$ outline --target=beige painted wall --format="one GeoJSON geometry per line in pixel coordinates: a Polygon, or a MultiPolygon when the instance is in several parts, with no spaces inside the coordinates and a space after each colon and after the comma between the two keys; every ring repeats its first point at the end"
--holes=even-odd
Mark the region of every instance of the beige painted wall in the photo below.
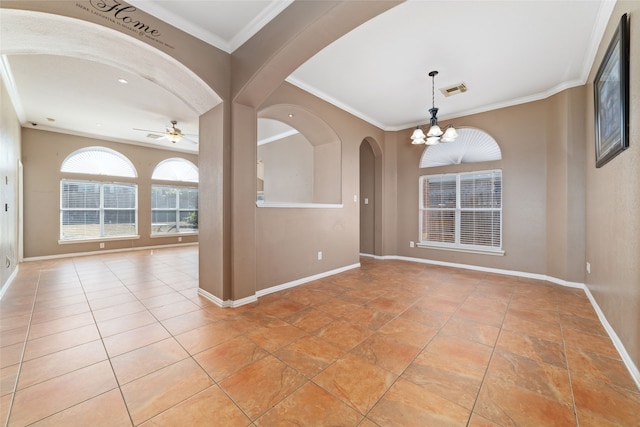
{"type": "Polygon", "coordinates": [[[256,208],[256,291],[358,263],[359,259],[359,207],[353,196],[359,196],[359,173],[360,143],[367,137],[384,142],[384,133],[379,129],[285,82],[265,103],[263,107],[280,104],[304,105],[305,109],[330,125],[340,138],[342,158],[340,169],[342,208],[256,208]],[[323,251],[323,260],[317,260],[318,251],[323,251]]]}
{"type": "Polygon", "coordinates": [[[342,202],[341,197],[341,146],[340,142],[333,142],[314,146],[314,165],[313,170],[314,174],[313,191],[313,199],[314,203],[338,204],[342,202]]]}
{"type": "Polygon", "coordinates": [[[360,157],[359,161],[360,181],[359,203],[360,209],[360,253],[372,255],[375,254],[375,204],[376,200],[375,175],[375,157],[371,146],[368,141],[363,141],[360,146],[360,157]]]}
{"type": "Polygon", "coordinates": [[[411,129],[398,133],[397,193],[398,201],[397,254],[403,256],[541,274],[546,273],[546,179],[547,159],[545,147],[547,140],[545,121],[549,101],[545,100],[455,119],[452,123],[457,127],[470,126],[483,130],[495,138],[502,151],[502,160],[489,162],[419,169],[418,165],[425,146],[410,145],[411,129]],[[503,256],[485,255],[409,247],[409,241],[419,241],[418,196],[419,176],[424,175],[489,169],[503,169],[503,248],[507,254],[503,256]]]}
{"type": "Polygon", "coordinates": [[[1,97],[0,102],[0,222],[0,291],[5,286],[18,265],[18,161],[21,157],[20,141],[21,137],[21,129],[15,112],[5,87],[0,78],[1,97]]]}
{"type": "Polygon", "coordinates": [[[586,274],[586,284],[611,325],[627,350],[636,367],[640,367],[640,215],[638,211],[640,207],[640,42],[640,1],[625,1],[616,4],[590,74],[586,116],[586,137],[583,142],[586,155],[586,260],[591,266],[591,274],[586,274]],[[625,12],[630,14],[631,43],[630,62],[630,147],[601,168],[595,168],[594,137],[593,80],[605,51],[621,16],[625,12]]]}
{"type": "MultiPolygon", "coordinates": [[[[23,128],[22,150],[24,167],[24,244],[25,258],[85,252],[100,251],[98,241],[59,244],[60,179],[64,178],[88,180],[101,180],[96,175],[72,174],[64,174],[60,172],[61,164],[67,156],[76,150],[89,146],[103,146],[116,150],[130,159],[138,173],[138,179],[112,178],[117,182],[136,182],[138,186],[138,225],[139,239],[111,240],[104,240],[104,250],[133,248],[167,244],[178,244],[178,235],[150,238],[151,222],[151,176],[154,168],[162,160],[173,157],[185,158],[197,165],[198,161],[196,156],[172,151],[152,149],[144,147],[32,129],[23,128]]],[[[182,235],[182,243],[198,242],[198,235],[182,235]]],[[[168,182],[152,181],[159,184],[168,182]]]]}
{"type": "Polygon", "coordinates": [[[314,184],[314,148],[305,137],[300,134],[296,134],[282,139],[258,146],[258,160],[264,163],[264,201],[269,202],[283,202],[312,203],[314,198],[313,192],[314,184]]]}

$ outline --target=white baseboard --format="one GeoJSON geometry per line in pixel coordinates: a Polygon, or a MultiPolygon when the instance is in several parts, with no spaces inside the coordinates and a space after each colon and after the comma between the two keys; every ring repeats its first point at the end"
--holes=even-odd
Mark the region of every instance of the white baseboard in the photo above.
{"type": "Polygon", "coordinates": [[[11,275],[8,278],[6,282],[5,282],[0,290],[0,299],[1,301],[6,292],[9,288],[16,277],[18,273],[19,268],[19,264],[18,264],[11,275]]]}
{"type": "Polygon", "coordinates": [[[257,302],[257,298],[255,295],[244,298],[237,300],[223,300],[203,289],[199,287],[198,294],[222,308],[233,308],[241,306],[250,303],[257,302]]]}
{"type": "Polygon", "coordinates": [[[585,292],[600,320],[603,326],[607,332],[637,386],[640,390],[640,372],[628,353],[623,344],[610,324],[591,293],[587,287],[584,288],[585,292]]]}
{"type": "Polygon", "coordinates": [[[291,288],[308,282],[316,280],[350,270],[356,268],[360,268],[360,263],[350,265],[332,270],[303,278],[261,290],[257,291],[256,294],[258,297],[283,290],[291,288]]]}
{"type": "Polygon", "coordinates": [[[259,297],[290,288],[312,281],[340,273],[351,269],[360,267],[360,263],[356,263],[351,265],[332,270],[303,278],[257,291],[254,295],[237,300],[223,300],[216,296],[201,288],[198,289],[198,294],[202,296],[220,307],[224,308],[231,307],[229,308],[238,307],[250,303],[257,302],[259,297]]]}
{"type": "Polygon", "coordinates": [[[640,372],[628,353],[623,344],[610,324],[586,285],[582,283],[572,282],[545,275],[508,270],[504,270],[470,265],[445,262],[398,256],[387,256],[382,259],[394,259],[459,268],[522,277],[548,281],[559,285],[583,290],[591,303],[592,306],[596,312],[601,323],[607,332],[613,343],[621,358],[639,389],[640,389],[640,372]]]}
{"type": "Polygon", "coordinates": [[[94,251],[75,253],[69,253],[54,255],[32,257],[28,257],[23,259],[24,262],[58,259],[76,257],[97,255],[114,253],[136,251],[160,249],[166,248],[198,245],[198,242],[188,242],[182,243],[160,245],[114,249],[109,249],[94,251]]]}

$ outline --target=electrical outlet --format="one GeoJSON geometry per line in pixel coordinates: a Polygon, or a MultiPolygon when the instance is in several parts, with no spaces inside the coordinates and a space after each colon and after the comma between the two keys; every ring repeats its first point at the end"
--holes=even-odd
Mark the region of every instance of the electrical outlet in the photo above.
{"type": "Polygon", "coordinates": [[[178,242],[182,242],[182,237],[178,237],[178,242]]]}
{"type": "Polygon", "coordinates": [[[591,270],[590,263],[588,262],[586,262],[586,269],[588,274],[590,274],[591,271],[589,270],[591,270]]]}
{"type": "Polygon", "coordinates": [[[99,247],[100,249],[104,249],[105,245],[105,244],[101,242],[100,244],[99,242],[99,247]]]}
{"type": "Polygon", "coordinates": [[[320,260],[324,259],[323,258],[323,254],[322,251],[318,251],[317,255],[317,259],[320,260]]]}
{"type": "Polygon", "coordinates": [[[410,241],[409,244],[409,245],[411,248],[415,247],[415,243],[414,241],[410,241]]]}

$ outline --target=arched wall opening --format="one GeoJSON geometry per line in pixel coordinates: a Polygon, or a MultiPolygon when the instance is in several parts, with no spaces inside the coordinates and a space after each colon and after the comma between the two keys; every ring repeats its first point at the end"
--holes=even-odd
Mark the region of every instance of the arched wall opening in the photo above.
{"type": "Polygon", "coordinates": [[[367,256],[383,256],[382,219],[382,151],[377,141],[367,136],[360,144],[359,163],[359,185],[360,191],[359,199],[360,207],[360,254],[367,256]]]}
{"type": "Polygon", "coordinates": [[[288,104],[276,104],[258,111],[257,172],[258,206],[279,204],[336,205],[342,203],[341,174],[341,140],[333,129],[320,118],[300,106],[288,104]]]}

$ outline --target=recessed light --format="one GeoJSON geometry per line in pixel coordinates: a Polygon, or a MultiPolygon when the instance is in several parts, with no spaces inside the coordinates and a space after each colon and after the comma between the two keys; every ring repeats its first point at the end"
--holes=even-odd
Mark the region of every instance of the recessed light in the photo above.
{"type": "Polygon", "coordinates": [[[289,118],[293,118],[294,116],[294,114],[293,113],[289,113],[288,116],[289,118]]]}
{"type": "Polygon", "coordinates": [[[119,78],[117,81],[120,83],[125,84],[129,83],[128,82],[127,80],[123,78],[119,78]]]}

